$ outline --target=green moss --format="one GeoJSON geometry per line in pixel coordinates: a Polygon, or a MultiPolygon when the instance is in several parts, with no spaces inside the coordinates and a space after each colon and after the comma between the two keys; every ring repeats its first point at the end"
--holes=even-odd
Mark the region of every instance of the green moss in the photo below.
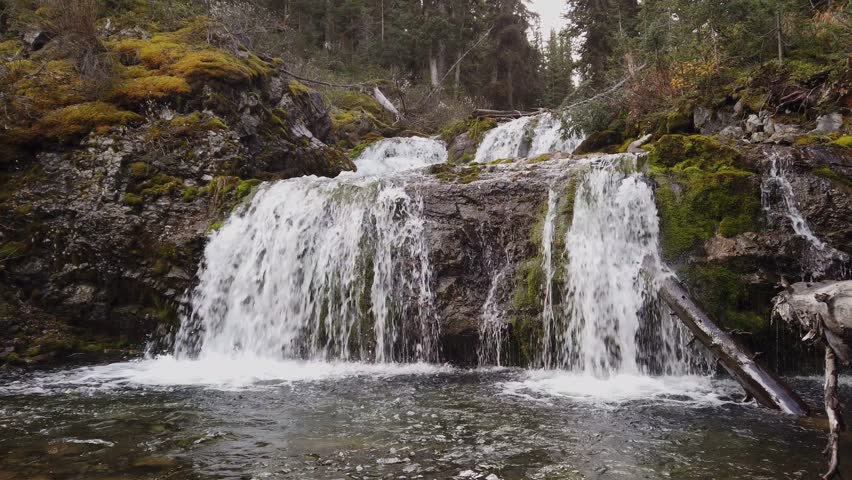
{"type": "Polygon", "coordinates": [[[650,163],[653,167],[668,168],[676,168],[682,171],[692,167],[697,167],[704,170],[717,171],[724,168],[733,167],[739,164],[740,156],[738,152],[732,148],[721,144],[710,137],[698,135],[664,135],[656,142],[652,144],[649,156],[650,163]]]}
{"type": "Polygon", "coordinates": [[[255,187],[262,183],[260,180],[254,179],[247,180],[243,180],[234,188],[235,195],[237,202],[241,201],[246,197],[253,191],[255,187]]]}
{"type": "Polygon", "coordinates": [[[15,213],[19,216],[26,216],[30,214],[32,212],[33,208],[33,204],[31,203],[27,203],[20,206],[15,209],[15,213]]]}
{"type": "Polygon", "coordinates": [[[528,163],[534,164],[536,163],[540,163],[548,161],[552,159],[552,155],[550,154],[544,154],[528,160],[528,163]]]}
{"type": "Polygon", "coordinates": [[[799,146],[803,146],[817,144],[822,144],[827,143],[831,141],[831,137],[819,135],[807,135],[799,138],[795,140],[795,145],[799,146]]]}
{"type": "Polygon", "coordinates": [[[23,51],[23,46],[21,42],[17,40],[8,40],[0,42],[0,57],[9,58],[14,57],[23,51]]]}
{"type": "Polygon", "coordinates": [[[843,136],[833,141],[829,144],[847,148],[852,148],[852,136],[843,136]]]}
{"type": "Polygon", "coordinates": [[[298,97],[304,95],[311,94],[311,89],[302,83],[296,80],[291,80],[288,85],[288,89],[293,97],[298,97]]]}
{"type": "Polygon", "coordinates": [[[697,300],[711,317],[726,329],[754,333],[758,333],[767,328],[773,292],[771,286],[757,285],[749,285],[743,282],[743,275],[728,268],[718,265],[698,264],[684,268],[680,273],[695,295],[697,300]]]}
{"type": "Polygon", "coordinates": [[[27,252],[29,248],[27,244],[23,242],[15,241],[10,241],[0,245],[0,260],[7,260],[11,258],[16,258],[22,256],[27,252]]]}
{"type": "Polygon", "coordinates": [[[123,197],[122,201],[126,204],[132,206],[136,206],[140,205],[144,203],[142,197],[132,193],[126,193],[123,197]]]}
{"type": "Polygon", "coordinates": [[[379,103],[373,97],[356,91],[347,90],[345,91],[337,91],[329,93],[328,97],[332,106],[342,111],[357,112],[365,112],[371,114],[377,118],[383,118],[386,113],[379,103]]]}
{"type": "Polygon", "coordinates": [[[182,194],[182,199],[187,202],[191,202],[195,200],[199,196],[200,192],[199,188],[195,186],[191,186],[186,188],[182,194]]]}
{"type": "Polygon", "coordinates": [[[130,174],[133,178],[138,179],[145,179],[150,177],[155,171],[153,167],[144,162],[135,162],[130,165],[130,174]]]}
{"type": "Polygon", "coordinates": [[[684,133],[691,131],[693,127],[692,122],[692,116],[691,114],[675,111],[667,114],[665,118],[665,133],[669,134],[684,133]]]}
{"type": "Polygon", "coordinates": [[[700,170],[694,170],[686,174],[657,177],[660,186],[657,190],[656,197],[660,219],[662,251],[667,261],[675,261],[718,233],[728,238],[745,232],[758,230],[762,212],[759,189],[748,177],[736,172],[707,173],[700,170]]]}
{"type": "Polygon", "coordinates": [[[815,169],[811,172],[814,175],[822,177],[830,180],[837,183],[852,187],[852,179],[844,176],[838,173],[828,166],[822,166],[815,169]]]}
{"type": "Polygon", "coordinates": [[[216,232],[224,226],[224,221],[217,221],[209,226],[207,230],[208,233],[216,232]]]}
{"type": "Polygon", "coordinates": [[[184,186],[183,181],[180,179],[172,176],[161,174],[157,174],[141,185],[141,193],[143,197],[157,197],[169,195],[182,190],[184,186]]]}
{"type": "Polygon", "coordinates": [[[349,154],[349,157],[354,160],[359,158],[367,148],[384,138],[377,134],[369,134],[364,137],[362,141],[351,150],[349,154]]]}
{"type": "Polygon", "coordinates": [[[198,82],[217,81],[233,84],[242,84],[258,77],[269,75],[270,69],[264,62],[256,62],[244,61],[221,50],[209,49],[191,53],[181,58],[169,70],[189,80],[198,82]]]}
{"type": "Polygon", "coordinates": [[[140,116],[132,112],[121,110],[114,105],[102,102],[88,102],[67,107],[47,113],[37,124],[37,128],[41,136],[52,140],[66,141],[83,136],[89,133],[102,134],[109,132],[112,128],[141,120],[140,116]]]}
{"type": "Polygon", "coordinates": [[[438,164],[430,167],[430,173],[443,181],[460,183],[461,184],[468,184],[477,180],[482,170],[482,165],[476,164],[465,166],[454,166],[451,164],[438,164]]]}
{"type": "Polygon", "coordinates": [[[544,288],[545,276],[542,266],[542,258],[539,256],[530,259],[520,265],[515,274],[516,281],[513,297],[513,304],[516,309],[537,311],[541,307],[542,293],[544,288]]]}
{"type": "Polygon", "coordinates": [[[473,153],[468,153],[464,154],[455,161],[455,163],[460,164],[468,164],[474,161],[475,159],[475,154],[473,153]]]}
{"type": "Polygon", "coordinates": [[[123,82],[115,89],[113,97],[117,102],[134,104],[149,100],[154,100],[159,101],[175,97],[181,95],[188,94],[191,90],[189,83],[184,79],[179,77],[164,75],[136,78],[123,82]]]}

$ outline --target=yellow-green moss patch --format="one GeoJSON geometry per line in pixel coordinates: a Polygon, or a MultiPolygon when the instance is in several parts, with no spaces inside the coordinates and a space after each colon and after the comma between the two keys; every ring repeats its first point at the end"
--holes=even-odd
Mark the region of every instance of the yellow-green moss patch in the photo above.
{"type": "Polygon", "coordinates": [[[244,83],[257,77],[268,74],[270,70],[262,61],[243,61],[221,50],[209,49],[188,54],[176,62],[170,69],[174,73],[192,81],[207,81],[214,80],[234,84],[244,83]]]}
{"type": "Polygon", "coordinates": [[[141,120],[140,116],[132,112],[122,110],[112,104],[101,102],[87,102],[52,111],[46,114],[38,123],[37,128],[43,137],[59,141],[67,141],[77,137],[83,136],[89,133],[102,134],[109,132],[113,127],[125,125],[131,122],[141,120]]]}
{"type": "Polygon", "coordinates": [[[155,76],[135,78],[124,82],[118,87],[114,93],[114,98],[118,101],[124,103],[138,103],[147,100],[162,100],[189,93],[191,88],[188,82],[182,78],[173,76],[163,75],[161,76],[155,76]]]}

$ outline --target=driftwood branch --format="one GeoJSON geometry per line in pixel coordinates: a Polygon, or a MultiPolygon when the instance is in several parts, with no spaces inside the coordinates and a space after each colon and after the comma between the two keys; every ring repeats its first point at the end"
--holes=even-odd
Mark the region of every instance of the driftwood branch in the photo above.
{"type": "Polygon", "coordinates": [[[785,285],[786,289],[773,300],[773,319],[782,320],[805,331],[804,341],[812,341],[825,347],[825,375],[824,398],[826,412],[829,423],[829,435],[827,448],[824,453],[828,456],[828,471],[821,477],[825,480],[831,480],[840,476],[839,436],[846,429],[841,412],[837,386],[838,376],[838,361],[842,364],[849,364],[852,360],[852,281],[799,283],[791,285],[785,285]]]}
{"type": "Polygon", "coordinates": [[[475,109],[472,113],[472,116],[477,117],[489,117],[499,119],[514,119],[537,115],[543,112],[545,110],[530,111],[508,110],[475,109]]]}
{"type": "Polygon", "coordinates": [[[677,316],[689,329],[696,338],[714,355],[722,366],[740,383],[747,393],[763,406],[780,410],[786,413],[801,416],[807,415],[808,409],[804,401],[775,374],[765,369],[754,361],[754,356],[726,332],[713,323],[707,315],[699,308],[676,278],[670,276],[661,282],[661,297],[670,306],[677,316]]]}

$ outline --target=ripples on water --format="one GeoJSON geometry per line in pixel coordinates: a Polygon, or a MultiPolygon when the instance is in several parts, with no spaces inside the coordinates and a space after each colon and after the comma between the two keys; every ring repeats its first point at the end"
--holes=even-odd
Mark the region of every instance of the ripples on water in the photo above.
{"type": "MultiPolygon", "coordinates": [[[[0,378],[0,478],[201,478],[485,478],[492,474],[500,478],[810,478],[822,468],[823,432],[800,426],[795,419],[735,401],[742,395],[736,384],[699,377],[616,377],[608,381],[557,372],[493,368],[469,371],[431,365],[336,364],[223,359],[191,362],[164,357],[152,360],[0,378]]],[[[796,379],[793,383],[814,402],[819,402],[820,378],[796,379]]],[[[844,396],[852,396],[852,384],[844,383],[844,396]]]]}

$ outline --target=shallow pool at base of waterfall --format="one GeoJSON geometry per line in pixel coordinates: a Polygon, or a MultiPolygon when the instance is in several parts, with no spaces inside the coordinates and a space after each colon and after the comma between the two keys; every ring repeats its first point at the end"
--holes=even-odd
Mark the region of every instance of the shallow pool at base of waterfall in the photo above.
{"type": "MultiPolygon", "coordinates": [[[[0,372],[0,479],[280,478],[295,479],[363,478],[527,478],[556,479],[711,478],[744,479],[811,478],[823,468],[824,432],[802,426],[797,419],[738,402],[742,391],[730,381],[696,377],[666,377],[616,376],[605,380],[558,371],[530,371],[502,368],[464,370],[427,364],[391,365],[220,359],[185,361],[165,358],[91,367],[27,373],[0,372]]],[[[820,401],[821,378],[798,378],[791,381],[813,404],[820,401]]],[[[843,381],[843,396],[852,395],[852,383],[843,381]]]]}

